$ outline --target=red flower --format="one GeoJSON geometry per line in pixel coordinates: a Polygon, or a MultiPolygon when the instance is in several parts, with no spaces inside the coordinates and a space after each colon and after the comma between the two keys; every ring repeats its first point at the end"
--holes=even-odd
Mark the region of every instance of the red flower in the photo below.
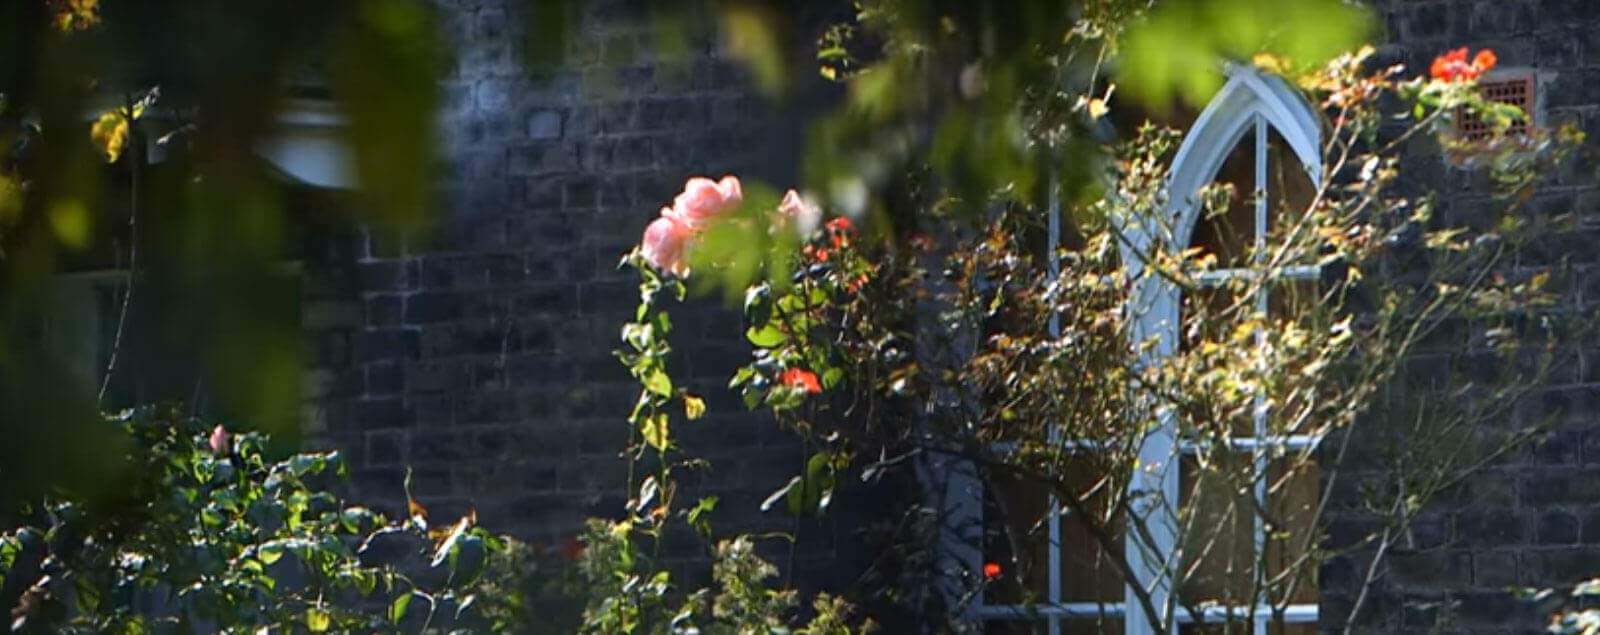
{"type": "Polygon", "coordinates": [[[800,389],[807,393],[820,393],[822,390],[816,374],[804,369],[792,368],[784,371],[780,376],[780,382],[787,386],[800,389]]]}
{"type": "Polygon", "coordinates": [[[852,221],[845,217],[836,217],[827,222],[826,227],[830,230],[841,233],[846,232],[853,231],[854,227],[852,221]]]}
{"type": "Polygon", "coordinates": [[[1430,75],[1435,79],[1453,82],[1474,80],[1495,67],[1498,61],[1496,54],[1492,50],[1483,49],[1469,62],[1467,58],[1469,48],[1463,47],[1445,53],[1435,58],[1430,68],[1430,75]]]}
{"type": "Polygon", "coordinates": [[[994,579],[1000,577],[1002,573],[1002,569],[999,563],[992,562],[984,563],[983,570],[984,579],[994,579]]]}

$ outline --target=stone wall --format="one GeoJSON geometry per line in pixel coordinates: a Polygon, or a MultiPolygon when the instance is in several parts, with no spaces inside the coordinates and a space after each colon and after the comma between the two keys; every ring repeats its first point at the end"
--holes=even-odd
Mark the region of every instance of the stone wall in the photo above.
{"type": "MultiPolygon", "coordinates": [[[[437,5],[456,57],[445,81],[440,121],[442,221],[428,239],[401,240],[370,233],[348,254],[332,253],[308,272],[306,314],[317,361],[309,387],[314,435],[349,454],[355,495],[395,512],[403,509],[402,478],[413,469],[416,495],[438,515],[455,514],[474,504],[486,526],[536,541],[557,541],[574,534],[587,516],[616,517],[624,507],[626,419],[639,388],[611,353],[638,299],[636,278],[615,265],[689,176],[730,174],[783,187],[792,182],[806,101],[771,102],[752,89],[743,69],[720,53],[714,29],[687,24],[688,55],[666,59],[651,51],[658,41],[640,7],[614,2],[584,3],[561,66],[537,73],[524,64],[529,18],[517,0],[448,0],[437,5]]],[[[748,358],[738,314],[713,297],[673,310],[674,374],[708,399],[710,415],[674,431],[687,452],[710,459],[712,466],[680,500],[713,493],[722,499],[714,521],[720,532],[792,530],[788,517],[758,512],[759,503],[801,469],[803,455],[791,435],[746,412],[724,385],[731,371],[748,358]]],[[[832,521],[806,524],[804,562],[822,563],[836,557],[835,543],[850,543],[832,521]]],[[[826,97],[816,86],[800,86],[797,94],[826,97]]]]}
{"type": "MultiPolygon", "coordinates": [[[[1572,351],[1548,382],[1521,404],[1505,429],[1549,419],[1556,425],[1548,438],[1493,464],[1429,508],[1380,574],[1358,632],[1529,632],[1543,628],[1549,617],[1512,598],[1509,587],[1565,585],[1600,574],[1600,389],[1600,360],[1590,341],[1580,351],[1572,351]]],[[[1404,62],[1412,72],[1425,72],[1433,56],[1459,46],[1495,49],[1502,68],[1525,69],[1538,73],[1542,120],[1548,125],[1575,122],[1593,137],[1600,129],[1600,5],[1580,0],[1513,1],[1493,0],[1396,1],[1378,3],[1389,43],[1379,50],[1385,62],[1404,62]]],[[[1591,147],[1550,176],[1519,214],[1536,223],[1571,213],[1577,222],[1568,226],[1552,223],[1508,271],[1549,266],[1568,308],[1594,310],[1600,301],[1600,199],[1591,147]]],[[[1441,225],[1486,223],[1491,203],[1485,180],[1453,166],[1438,152],[1418,152],[1407,158],[1406,171],[1412,187],[1437,193],[1441,225]]],[[[1365,558],[1343,558],[1323,570],[1323,630],[1340,630],[1364,570],[1365,558]]],[[[1334,514],[1327,527],[1333,544],[1371,528],[1360,513],[1347,511],[1334,514]]],[[[1465,339],[1452,339],[1446,346],[1472,346],[1465,339]]]]}

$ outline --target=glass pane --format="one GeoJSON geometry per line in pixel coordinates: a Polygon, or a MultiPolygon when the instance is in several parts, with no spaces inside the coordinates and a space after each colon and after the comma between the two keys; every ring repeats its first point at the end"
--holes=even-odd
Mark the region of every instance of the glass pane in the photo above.
{"type": "MultiPolygon", "coordinates": [[[[1184,624],[1179,628],[1180,635],[1245,635],[1255,632],[1243,625],[1210,624],[1205,625],[1184,624]]],[[[1317,625],[1305,623],[1297,624],[1287,624],[1269,623],[1267,630],[1268,635],[1314,635],[1320,632],[1317,625]]]]}
{"type": "Polygon", "coordinates": [[[1255,181],[1254,131],[1245,134],[1239,143],[1230,151],[1214,179],[1214,183],[1231,186],[1231,194],[1224,205],[1208,210],[1203,209],[1191,236],[1191,246],[1201,248],[1204,254],[1216,256],[1216,268],[1234,268],[1247,266],[1250,258],[1250,246],[1254,243],[1255,229],[1254,185],[1255,181]]]}
{"type": "MultiPolygon", "coordinates": [[[[1307,174],[1303,165],[1289,146],[1276,131],[1269,131],[1267,197],[1269,202],[1268,229],[1269,233],[1277,233],[1294,229],[1296,223],[1305,217],[1305,212],[1316,198],[1316,185],[1307,174]]],[[[1268,244],[1273,244],[1275,240],[1269,239],[1268,244]]]]}
{"type": "Polygon", "coordinates": [[[1305,558],[1315,538],[1315,510],[1320,492],[1320,469],[1307,457],[1292,455],[1273,461],[1268,469],[1266,514],[1267,536],[1263,561],[1266,567],[1265,594],[1255,595],[1255,523],[1258,515],[1255,503],[1250,452],[1215,452],[1185,459],[1183,477],[1183,504],[1190,529],[1184,544],[1185,556],[1183,598],[1190,603],[1212,602],[1243,607],[1261,600],[1280,605],[1286,597],[1293,604],[1317,604],[1319,597],[1313,563],[1305,558]]]}
{"type": "MultiPolygon", "coordinates": [[[[1003,475],[991,476],[986,492],[984,562],[1000,564],[1004,575],[986,590],[985,604],[1020,604],[1047,601],[1049,550],[1047,515],[1049,492],[1043,485],[1003,475]]],[[[1061,519],[1062,602],[1122,602],[1124,593],[1124,579],[1107,557],[1107,553],[1082,518],[1068,513],[1061,519]]],[[[1108,480],[1103,475],[1115,472],[1099,455],[1084,454],[1073,457],[1067,469],[1066,483],[1086,501],[1083,506],[1090,514],[1105,514],[1105,497],[1099,492],[1120,491],[1127,484],[1108,480]]],[[[1108,528],[1109,535],[1115,536],[1115,550],[1121,552],[1121,525],[1108,528]]]]}

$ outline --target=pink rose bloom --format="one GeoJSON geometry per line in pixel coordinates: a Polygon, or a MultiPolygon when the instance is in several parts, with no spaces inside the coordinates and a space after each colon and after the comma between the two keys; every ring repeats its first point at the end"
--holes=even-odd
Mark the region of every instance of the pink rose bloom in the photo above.
{"type": "Polygon", "coordinates": [[[695,231],[700,231],[714,218],[737,208],[742,201],[742,189],[738,178],[730,175],[716,182],[704,177],[693,177],[686,183],[684,191],[675,198],[672,209],[663,211],[663,215],[671,218],[695,231]]]}
{"type": "Polygon", "coordinates": [[[676,221],[664,207],[661,217],[652,222],[646,229],[641,240],[641,251],[643,256],[659,271],[672,273],[681,277],[688,273],[685,250],[686,244],[694,233],[692,229],[676,221]]]}
{"type": "Polygon", "coordinates": [[[799,193],[792,189],[787,191],[778,208],[779,213],[795,221],[798,233],[803,237],[808,235],[815,230],[820,222],[821,216],[821,209],[801,197],[799,193]]]}
{"type": "Polygon", "coordinates": [[[220,456],[229,454],[231,450],[231,439],[229,434],[223,426],[219,424],[212,431],[209,438],[209,446],[213,453],[220,456]]]}

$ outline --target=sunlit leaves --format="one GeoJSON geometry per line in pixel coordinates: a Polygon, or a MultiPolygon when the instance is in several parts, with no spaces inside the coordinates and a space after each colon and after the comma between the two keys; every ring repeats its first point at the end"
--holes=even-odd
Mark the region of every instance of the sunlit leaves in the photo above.
{"type": "MultiPolygon", "coordinates": [[[[173,615],[221,631],[367,632],[385,629],[385,623],[423,616],[412,610],[454,606],[453,613],[433,615],[434,625],[486,626],[488,610],[474,602],[488,562],[504,553],[512,543],[477,528],[475,512],[425,535],[417,525],[392,523],[365,508],[346,506],[336,497],[311,485],[343,473],[338,453],[302,453],[278,461],[264,451],[269,442],[260,433],[236,432],[235,452],[221,457],[208,446],[209,424],[145,408],[118,425],[137,443],[140,468],[121,484],[137,517],[84,513],[76,504],[57,500],[46,503],[37,519],[48,522],[48,540],[29,547],[62,563],[55,574],[75,579],[73,594],[48,596],[38,607],[10,606],[15,622],[41,632],[129,632],[129,625],[173,615]],[[153,606],[125,601],[123,589],[136,586],[174,588],[177,603],[153,606]],[[432,564],[442,575],[427,581],[407,576],[432,564]],[[431,562],[418,547],[436,539],[431,562]]],[[[11,536],[29,540],[40,531],[26,527],[0,535],[0,579],[10,574],[38,577],[42,572],[12,569],[11,536]]]]}
{"type": "Polygon", "coordinates": [[[126,144],[129,133],[129,121],[123,113],[116,111],[108,111],[101,114],[91,127],[90,138],[100,150],[108,162],[115,162],[121,155],[126,144]]]}
{"type": "Polygon", "coordinates": [[[159,98],[160,93],[159,89],[152,89],[128,105],[103,112],[91,126],[90,133],[91,140],[101,152],[108,163],[115,163],[122,155],[132,135],[132,128],[156,102],[159,98]]]}
{"type": "Polygon", "coordinates": [[[1314,67],[1344,50],[1355,48],[1369,34],[1371,18],[1360,8],[1335,0],[1310,0],[1290,2],[1271,0],[1173,0],[1159,3],[1129,29],[1119,47],[1117,63],[1119,83],[1132,95],[1155,108],[1166,108],[1176,95],[1192,106],[1202,105],[1222,84],[1222,62],[1230,60],[1245,62],[1265,53],[1275,63],[1314,67]]]}

